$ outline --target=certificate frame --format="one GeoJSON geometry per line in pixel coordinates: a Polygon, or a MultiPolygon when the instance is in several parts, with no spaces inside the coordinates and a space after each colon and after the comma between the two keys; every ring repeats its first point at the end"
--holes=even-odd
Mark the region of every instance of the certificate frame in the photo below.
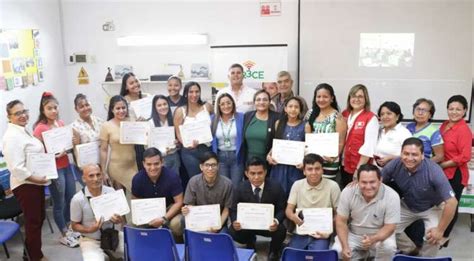
{"type": "Polygon", "coordinates": [[[324,233],[333,233],[333,208],[306,208],[304,209],[296,209],[296,213],[300,216],[300,211],[302,211],[304,223],[301,226],[299,225],[296,226],[296,233],[299,235],[307,235],[315,233],[316,231],[324,233]]]}
{"type": "Polygon", "coordinates": [[[58,179],[58,174],[56,166],[56,159],[54,153],[27,153],[27,169],[31,172],[33,176],[44,176],[48,179],[58,179]]]}
{"type": "Polygon", "coordinates": [[[72,137],[73,139],[73,131],[71,126],[63,126],[61,127],[53,128],[49,130],[42,132],[42,136],[45,147],[48,153],[58,154],[73,148],[72,137]]]}
{"type": "Polygon", "coordinates": [[[183,146],[189,147],[193,145],[193,140],[197,140],[199,144],[210,143],[213,139],[209,122],[205,120],[201,120],[197,121],[184,124],[179,126],[181,137],[183,141],[183,146]]]}
{"type": "Polygon", "coordinates": [[[307,147],[306,154],[312,153],[317,154],[321,156],[332,157],[339,157],[339,135],[338,131],[333,133],[305,133],[305,142],[307,147]]]}
{"type": "Polygon", "coordinates": [[[76,159],[78,167],[82,168],[83,167],[90,164],[99,164],[100,162],[100,142],[98,141],[94,141],[92,142],[81,144],[79,144],[75,146],[75,151],[76,159]]]}
{"type": "Polygon", "coordinates": [[[279,139],[273,139],[272,154],[272,158],[279,164],[291,165],[295,166],[303,163],[303,159],[305,154],[305,142],[279,139]]]}
{"type": "Polygon", "coordinates": [[[120,144],[129,144],[136,145],[134,144],[143,145],[148,145],[148,134],[150,127],[150,122],[132,121],[120,121],[120,144]]]}
{"type": "Polygon", "coordinates": [[[185,225],[187,229],[194,231],[207,231],[211,229],[220,229],[222,226],[220,211],[220,204],[212,204],[211,205],[189,206],[189,213],[185,217],[185,225]]]}
{"type": "Polygon", "coordinates": [[[110,220],[114,213],[121,216],[130,213],[130,208],[127,202],[123,188],[118,190],[101,195],[97,197],[92,197],[90,200],[90,204],[93,211],[95,217],[98,222],[102,216],[104,218],[104,222],[110,220]]]}
{"type": "Polygon", "coordinates": [[[237,220],[240,224],[242,229],[251,230],[269,230],[269,227],[273,224],[274,220],[274,204],[254,203],[241,203],[243,202],[237,204],[237,220]]]}
{"type": "Polygon", "coordinates": [[[131,201],[132,223],[138,226],[141,225],[147,224],[154,219],[165,216],[166,212],[166,198],[161,197],[159,198],[133,199],[131,201]]]}

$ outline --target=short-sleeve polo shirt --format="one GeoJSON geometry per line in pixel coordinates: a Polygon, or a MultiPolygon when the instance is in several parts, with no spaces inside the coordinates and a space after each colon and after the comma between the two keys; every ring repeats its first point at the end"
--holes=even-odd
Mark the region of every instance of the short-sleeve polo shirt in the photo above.
{"type": "Polygon", "coordinates": [[[162,167],[161,173],[156,183],[152,182],[145,170],[141,170],[133,177],[132,184],[132,193],[134,197],[141,198],[152,198],[165,197],[167,206],[174,203],[174,197],[184,192],[181,183],[180,177],[175,173],[171,170],[165,167],[162,167]]]}

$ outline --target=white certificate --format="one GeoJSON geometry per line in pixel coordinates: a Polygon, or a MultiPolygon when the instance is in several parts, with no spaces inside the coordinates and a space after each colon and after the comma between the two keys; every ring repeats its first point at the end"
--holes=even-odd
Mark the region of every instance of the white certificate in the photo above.
{"type": "Polygon", "coordinates": [[[272,158],[279,164],[293,165],[297,165],[303,163],[304,154],[305,150],[305,142],[299,141],[284,140],[278,139],[273,139],[272,154],[272,158]]]}
{"type": "Polygon", "coordinates": [[[188,206],[189,212],[185,217],[185,223],[186,229],[189,229],[193,231],[207,231],[212,228],[213,229],[220,229],[222,225],[221,223],[220,208],[220,204],[214,204],[212,205],[188,206]]]}
{"type": "Polygon", "coordinates": [[[246,203],[237,203],[237,220],[241,225],[242,229],[255,230],[269,230],[269,227],[273,224],[274,216],[274,204],[246,203]]]}
{"type": "Polygon", "coordinates": [[[321,156],[332,157],[337,157],[339,154],[339,133],[335,132],[336,133],[307,133],[305,136],[305,140],[307,147],[307,153],[312,153],[317,154],[321,156]]]}
{"type": "Polygon", "coordinates": [[[56,166],[55,155],[52,153],[29,153],[27,156],[27,168],[33,175],[38,176],[46,176],[47,179],[58,179],[58,174],[56,166]]]}
{"type": "Polygon", "coordinates": [[[209,121],[203,120],[201,121],[192,122],[185,124],[179,126],[180,131],[183,142],[183,146],[187,147],[192,146],[193,140],[197,140],[199,144],[207,143],[212,141],[212,135],[209,123],[209,121]]]}
{"type": "Polygon", "coordinates": [[[150,122],[124,121],[120,121],[120,144],[139,144],[144,145],[148,144],[148,134],[150,127],[150,122]]]}
{"type": "Polygon", "coordinates": [[[172,126],[164,126],[162,127],[151,128],[149,133],[148,140],[148,146],[150,147],[154,147],[158,149],[163,153],[166,153],[168,147],[170,149],[177,147],[176,146],[174,142],[176,138],[175,137],[175,128],[172,126]]]}
{"type": "Polygon", "coordinates": [[[42,133],[43,140],[47,151],[49,153],[57,154],[62,152],[73,148],[72,137],[73,139],[73,132],[71,126],[63,126],[65,127],[53,128],[42,133]]]}
{"type": "Polygon", "coordinates": [[[76,148],[76,156],[77,164],[80,168],[89,164],[99,164],[99,145],[100,145],[99,141],[95,141],[93,142],[76,145],[75,150],[76,148]]]}
{"type": "MultiPolygon", "coordinates": [[[[316,232],[329,233],[333,232],[333,208],[308,208],[306,209],[296,209],[296,213],[302,211],[303,219],[304,223],[300,226],[296,226],[296,233],[300,235],[304,235],[313,234],[316,232]]],[[[298,215],[301,216],[301,214],[298,215]]]]}
{"type": "Polygon", "coordinates": [[[121,189],[113,192],[109,193],[96,197],[90,198],[90,204],[94,214],[97,221],[99,221],[102,216],[105,222],[106,221],[110,220],[113,215],[116,214],[121,216],[129,213],[130,211],[123,189],[121,189]]]}
{"type": "Polygon", "coordinates": [[[149,119],[151,116],[152,104],[153,96],[149,96],[149,97],[144,98],[130,102],[130,106],[133,110],[137,118],[141,117],[145,119],[149,119]]]}
{"type": "Polygon", "coordinates": [[[132,221],[136,226],[140,225],[147,224],[154,219],[165,216],[166,212],[166,198],[149,198],[147,199],[137,199],[131,200],[132,217],[132,221]]]}

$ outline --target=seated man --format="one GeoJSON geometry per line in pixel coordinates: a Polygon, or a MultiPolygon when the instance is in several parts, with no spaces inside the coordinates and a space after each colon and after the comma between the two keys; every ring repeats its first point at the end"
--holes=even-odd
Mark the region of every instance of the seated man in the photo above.
{"type": "Polygon", "coordinates": [[[396,249],[396,242],[394,233],[396,226],[400,219],[400,200],[398,195],[393,189],[386,185],[382,184],[380,170],[375,165],[364,164],[359,167],[357,175],[358,179],[357,185],[348,186],[342,191],[337,209],[336,224],[337,237],[333,248],[337,250],[340,256],[344,260],[359,260],[368,257],[375,257],[375,260],[383,260],[390,261],[395,253],[396,249]]]}
{"type": "Polygon", "coordinates": [[[232,226],[230,229],[230,233],[235,241],[243,244],[247,244],[247,247],[254,248],[255,240],[255,235],[260,235],[272,238],[270,246],[269,260],[279,260],[279,253],[281,252],[282,244],[286,235],[286,228],[283,226],[284,212],[286,204],[286,197],[281,185],[275,182],[270,179],[266,180],[267,170],[265,162],[258,158],[254,157],[247,162],[245,173],[248,180],[241,182],[235,193],[233,206],[231,209],[231,216],[232,226]],[[274,205],[274,223],[266,230],[243,230],[237,218],[237,204],[242,202],[255,203],[265,203],[274,205]]]}
{"type": "Polygon", "coordinates": [[[194,176],[189,180],[184,197],[184,207],[182,207],[182,213],[185,217],[189,212],[188,206],[194,206],[216,204],[220,204],[222,228],[217,230],[212,229],[208,232],[212,232],[216,233],[222,230],[223,232],[227,231],[226,225],[229,214],[229,210],[232,206],[233,195],[232,186],[232,182],[226,177],[218,175],[218,159],[216,154],[212,152],[204,152],[202,156],[200,167],[202,173],[194,176]]]}
{"type": "MultiPolygon", "coordinates": [[[[83,167],[83,174],[82,178],[85,184],[85,188],[76,193],[72,199],[70,207],[72,229],[77,232],[81,233],[80,246],[82,254],[83,260],[94,261],[105,260],[104,252],[100,246],[101,228],[103,229],[112,227],[112,223],[123,225],[124,220],[121,216],[117,215],[112,216],[111,220],[106,222],[102,220],[96,221],[90,203],[90,198],[97,197],[114,191],[114,189],[103,185],[103,176],[100,167],[97,165],[88,165],[83,167]]],[[[119,244],[116,250],[116,254],[123,258],[123,233],[119,232],[119,244]]]]}
{"type": "Polygon", "coordinates": [[[401,157],[392,160],[383,168],[382,173],[383,183],[389,183],[395,187],[401,198],[401,208],[400,221],[396,228],[397,241],[404,229],[417,220],[422,219],[425,226],[425,235],[426,241],[421,250],[421,256],[436,256],[442,239],[443,239],[443,234],[453,217],[458,203],[448,180],[440,166],[429,159],[424,158],[424,150],[422,140],[412,137],[405,140],[402,146],[401,157]]]}
{"type": "Polygon", "coordinates": [[[180,211],[183,204],[183,191],[179,175],[171,170],[163,166],[163,159],[159,150],[155,148],[149,148],[143,152],[143,163],[144,169],[140,171],[133,177],[132,184],[132,198],[140,199],[151,198],[166,198],[167,213],[162,217],[157,217],[148,223],[148,227],[152,227],[157,228],[162,226],[171,229],[174,236],[177,241],[181,242],[183,231],[180,223],[181,219],[180,211]]]}
{"type": "MultiPolygon", "coordinates": [[[[339,200],[340,190],[339,186],[336,182],[329,179],[322,178],[323,172],[322,165],[324,161],[321,156],[314,154],[308,154],[304,157],[303,164],[303,171],[306,178],[296,181],[293,185],[290,192],[286,209],[286,217],[297,225],[302,225],[304,221],[295,212],[296,208],[302,209],[309,208],[332,208],[334,213],[339,200]]],[[[297,249],[320,250],[324,250],[329,248],[329,240],[330,234],[319,231],[315,231],[312,235],[298,235],[294,233],[291,239],[289,246],[297,249]]]]}

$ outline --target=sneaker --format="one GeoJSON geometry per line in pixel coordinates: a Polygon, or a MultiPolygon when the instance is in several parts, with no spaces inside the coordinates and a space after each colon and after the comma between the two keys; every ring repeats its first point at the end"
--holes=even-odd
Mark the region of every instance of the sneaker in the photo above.
{"type": "Polygon", "coordinates": [[[60,238],[60,243],[71,248],[74,248],[79,246],[79,242],[78,240],[71,236],[70,236],[67,235],[60,238]]]}
{"type": "Polygon", "coordinates": [[[81,234],[72,230],[70,227],[66,233],[66,236],[69,236],[75,238],[76,240],[80,240],[79,239],[81,236],[81,234]]]}

